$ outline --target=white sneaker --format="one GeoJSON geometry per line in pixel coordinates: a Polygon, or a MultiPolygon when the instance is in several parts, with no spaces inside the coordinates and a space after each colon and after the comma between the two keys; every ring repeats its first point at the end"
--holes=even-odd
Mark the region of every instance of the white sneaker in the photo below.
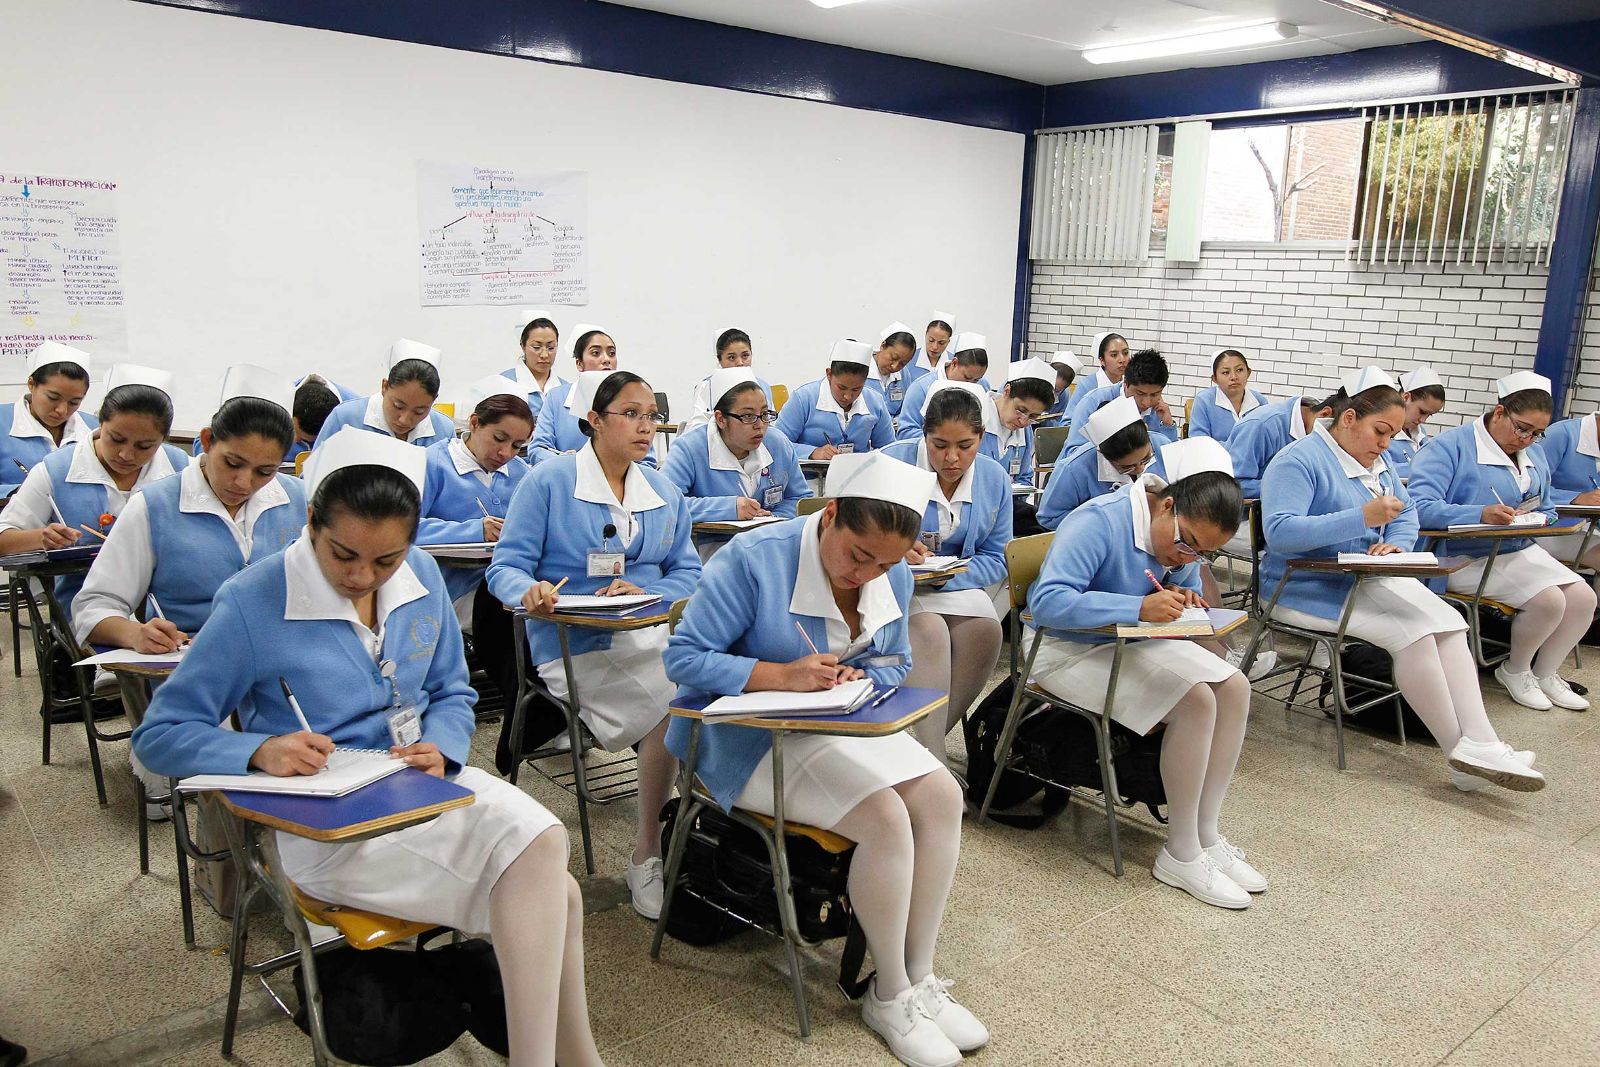
{"type": "Polygon", "coordinates": [[[935,1023],[948,1039],[964,1054],[974,1052],[988,1043],[990,1034],[986,1027],[966,1008],[956,1001],[948,990],[954,983],[931,974],[914,987],[924,1011],[935,1023]]]}
{"type": "Polygon", "coordinates": [[[1512,790],[1533,792],[1543,789],[1546,783],[1543,775],[1521,760],[1509,744],[1502,742],[1478,742],[1462,737],[1449,755],[1449,765],[1461,772],[1478,777],[1512,790]]]}
{"type": "MultiPolygon", "coordinates": [[[[1258,680],[1271,672],[1277,662],[1277,652],[1270,650],[1258,652],[1248,677],[1251,682],[1258,680]]],[[[1240,667],[1246,651],[1242,649],[1231,649],[1226,657],[1228,663],[1236,669],[1240,667]]]]}
{"type": "Polygon", "coordinates": [[[1205,854],[1220,871],[1247,893],[1256,894],[1267,892],[1268,883],[1265,877],[1247,861],[1243,851],[1229,842],[1220,835],[1215,843],[1205,849],[1205,854]]]}
{"type": "Polygon", "coordinates": [[[1554,706],[1575,711],[1589,710],[1590,702],[1571,688],[1567,681],[1555,673],[1549,676],[1536,678],[1539,688],[1554,706]]]}
{"type": "Polygon", "coordinates": [[[1515,702],[1535,710],[1550,710],[1553,706],[1552,701],[1546,696],[1532,671],[1510,672],[1503,661],[1495,670],[1493,676],[1506,690],[1515,702]]]}
{"type": "Polygon", "coordinates": [[[625,878],[634,910],[643,917],[653,921],[659,918],[663,904],[664,894],[664,871],[662,858],[653,857],[640,864],[627,863],[625,878]]]}
{"type": "Polygon", "coordinates": [[[1319,642],[1314,644],[1312,652],[1308,660],[1308,666],[1314,670],[1325,670],[1331,668],[1331,661],[1328,651],[1327,646],[1319,642]]]}
{"type": "Polygon", "coordinates": [[[923,1008],[919,987],[911,987],[887,1002],[877,999],[875,978],[862,999],[862,1017],[865,1024],[882,1038],[896,1058],[909,1067],[954,1067],[962,1062],[962,1053],[923,1008]]]}
{"type": "MultiPolygon", "coordinates": [[[[1452,767],[1447,767],[1448,780],[1461,792],[1476,792],[1488,788],[1494,784],[1486,779],[1462,772],[1452,767]]],[[[1537,754],[1531,750],[1514,750],[1511,757],[1528,767],[1532,767],[1537,754]]]]}
{"type": "Polygon", "coordinates": [[[1249,894],[1220,869],[1204,852],[1196,860],[1185,862],[1176,860],[1163,845],[1156,859],[1153,870],[1154,877],[1165,884],[1181,889],[1198,899],[1214,906],[1231,909],[1245,909],[1251,902],[1249,894]]]}

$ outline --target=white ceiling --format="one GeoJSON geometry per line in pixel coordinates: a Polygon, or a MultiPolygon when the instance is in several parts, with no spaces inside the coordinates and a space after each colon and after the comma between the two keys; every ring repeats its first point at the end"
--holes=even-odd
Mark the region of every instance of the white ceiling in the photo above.
{"type": "Polygon", "coordinates": [[[891,0],[864,0],[834,9],[821,9],[807,0],[609,0],[617,3],[791,36],[949,64],[1049,84],[1169,70],[1228,65],[1329,54],[1410,42],[1421,38],[1316,0],[891,0]],[[1085,62],[1078,53],[1088,47],[1172,36],[1270,20],[1286,21],[1300,27],[1300,37],[1279,43],[1227,52],[1096,66],[1085,62]]]}

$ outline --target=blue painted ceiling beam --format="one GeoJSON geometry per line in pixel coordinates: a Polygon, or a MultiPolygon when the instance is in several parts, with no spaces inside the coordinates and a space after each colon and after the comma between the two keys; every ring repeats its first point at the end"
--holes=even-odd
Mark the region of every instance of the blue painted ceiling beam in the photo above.
{"type": "Polygon", "coordinates": [[[1588,79],[1600,79],[1600,5],[1593,0],[1375,0],[1389,9],[1583,74],[1588,79]]]}
{"type": "Polygon", "coordinates": [[[394,40],[566,64],[673,81],[808,100],[1015,132],[1030,132],[1038,126],[1044,88],[1033,83],[987,73],[590,0],[386,0],[142,0],[149,3],[394,40]]]}

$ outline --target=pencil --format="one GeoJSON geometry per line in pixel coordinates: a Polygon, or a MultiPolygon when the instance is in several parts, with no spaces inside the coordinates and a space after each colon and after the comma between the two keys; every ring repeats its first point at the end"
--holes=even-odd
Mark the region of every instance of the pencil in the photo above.
{"type": "Polygon", "coordinates": [[[93,535],[103,541],[107,540],[107,536],[101,532],[84,524],[80,524],[79,528],[84,531],[93,535]]]}
{"type": "Polygon", "coordinates": [[[813,654],[820,655],[819,651],[803,627],[799,620],[795,619],[793,622],[806,644],[811,650],[813,654]]]}

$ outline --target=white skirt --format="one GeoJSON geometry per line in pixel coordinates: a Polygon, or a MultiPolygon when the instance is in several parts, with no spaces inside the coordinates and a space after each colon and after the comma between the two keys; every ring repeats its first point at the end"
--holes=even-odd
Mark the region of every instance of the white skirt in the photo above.
{"type": "Polygon", "coordinates": [[[467,766],[453,780],[477,794],[473,805],[447,812],[428,822],[359,842],[323,843],[280,832],[276,838],[287,876],[311,897],[413,921],[440,924],[471,934],[487,934],[490,929],[490,893],[505,869],[542,833],[561,824],[555,816],[521,789],[480,769],[467,766]]]}
{"type": "MultiPolygon", "coordinates": [[[[1537,543],[1511,554],[1502,553],[1496,558],[1483,593],[1485,597],[1519,608],[1545,589],[1580,583],[1583,579],[1556,559],[1537,543]]],[[[1472,594],[1477,590],[1487,559],[1476,561],[1447,577],[1447,587],[1450,592],[1472,594]]]]}
{"type": "MultiPolygon", "coordinates": [[[[1423,637],[1465,631],[1467,627],[1461,614],[1416,579],[1407,577],[1382,577],[1362,582],[1346,631],[1348,635],[1377,646],[1393,655],[1423,637]]],[[[1272,617],[1287,624],[1328,633],[1336,632],[1338,620],[1324,618],[1280,604],[1274,610],[1272,617]]]]}
{"type": "MultiPolygon", "coordinates": [[[[784,820],[803,823],[830,830],[872,793],[936,772],[947,773],[939,761],[907,732],[878,737],[790,734],[784,738],[784,820]]],[[[769,750],[757,765],[734,806],[769,816],[774,815],[772,767],[773,753],[769,750]]]]}
{"type": "MultiPolygon", "coordinates": [[[[639,630],[613,633],[611,648],[583,653],[573,658],[573,669],[579,690],[579,715],[603,749],[620,753],[643,738],[660,723],[677,688],[667,679],[662,658],[668,636],[666,625],[639,630]]],[[[561,659],[538,664],[539,677],[557,699],[565,700],[568,695],[567,680],[561,659]]]]}
{"type": "Polygon", "coordinates": [[[1006,583],[1001,582],[985,587],[976,587],[952,591],[934,590],[914,593],[909,611],[911,615],[930,612],[948,616],[993,618],[997,620],[1001,617],[1000,604],[1004,602],[1006,583]]]}
{"type": "MultiPolygon", "coordinates": [[[[1123,650],[1111,719],[1141,735],[1148,734],[1197,683],[1221,683],[1238,672],[1223,659],[1191,640],[1154,639],[1128,642],[1123,650]]],[[[1115,647],[1114,643],[1093,644],[1046,636],[1041,645],[1032,676],[1032,682],[1081,708],[1103,714],[1115,647]]]]}
{"type": "MultiPolygon", "coordinates": [[[[1579,549],[1583,547],[1583,543],[1585,536],[1580,526],[1580,532],[1558,537],[1541,538],[1537,545],[1557,560],[1569,563],[1576,560],[1579,549]]],[[[1590,550],[1600,547],[1600,533],[1588,541],[1590,550]]]]}

